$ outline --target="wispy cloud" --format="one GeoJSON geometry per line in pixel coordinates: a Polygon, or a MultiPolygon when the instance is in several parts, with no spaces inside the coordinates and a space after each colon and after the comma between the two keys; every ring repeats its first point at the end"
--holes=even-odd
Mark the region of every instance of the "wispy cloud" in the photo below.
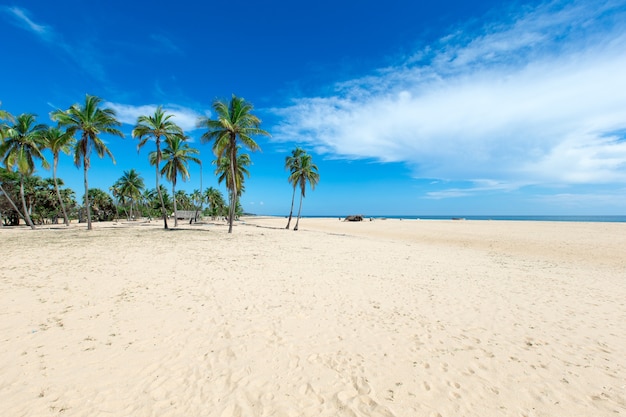
{"type": "Polygon", "coordinates": [[[19,26],[25,29],[33,32],[38,35],[46,36],[50,33],[50,29],[46,26],[35,23],[28,15],[27,11],[18,7],[14,7],[0,6],[0,11],[7,13],[13,18],[13,22],[19,26]]]}
{"type": "Polygon", "coordinates": [[[31,13],[26,9],[18,7],[14,7],[0,6],[0,12],[3,12],[10,17],[10,22],[23,29],[33,33],[41,40],[53,48],[60,50],[64,53],[64,57],[70,60],[98,80],[103,80],[105,76],[105,72],[97,56],[96,50],[91,43],[85,40],[79,43],[70,44],[51,26],[37,23],[30,18],[31,13]]]}
{"type": "MultiPolygon", "coordinates": [[[[146,115],[153,115],[158,106],[150,104],[137,106],[110,102],[104,102],[103,106],[111,109],[116,112],[116,117],[123,123],[131,125],[135,125],[139,116],[146,115]]],[[[206,115],[198,113],[194,110],[175,104],[163,105],[163,110],[167,113],[173,115],[172,120],[185,131],[189,132],[197,129],[196,124],[199,117],[206,115]]]]}
{"type": "MultiPolygon", "coordinates": [[[[626,182],[626,141],[612,133],[626,127],[626,79],[623,75],[626,64],[626,1],[618,0],[600,2],[552,2],[513,15],[507,22],[491,22],[475,34],[461,29],[392,66],[358,79],[337,83],[331,96],[297,98],[290,107],[273,109],[282,119],[274,135],[275,140],[307,143],[321,153],[351,159],[372,158],[385,162],[405,162],[413,168],[415,177],[468,181],[476,180],[475,191],[482,189],[481,180],[516,186],[541,183],[565,184],[626,182]]],[[[449,190],[450,196],[473,190],[449,190]]]]}
{"type": "Polygon", "coordinates": [[[159,34],[153,34],[149,37],[158,44],[157,50],[161,52],[167,52],[178,55],[183,55],[182,49],[177,45],[169,38],[163,35],[159,34]]]}

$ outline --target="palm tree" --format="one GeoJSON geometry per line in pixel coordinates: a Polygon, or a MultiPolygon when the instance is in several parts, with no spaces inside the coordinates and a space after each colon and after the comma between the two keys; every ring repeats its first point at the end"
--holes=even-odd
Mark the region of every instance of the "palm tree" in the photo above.
{"type": "MultiPolygon", "coordinates": [[[[198,150],[191,147],[187,144],[184,137],[178,136],[173,136],[165,139],[166,146],[162,154],[162,159],[166,162],[160,173],[165,176],[172,184],[172,191],[174,207],[174,215],[175,227],[177,227],[177,201],[175,189],[179,173],[184,182],[190,177],[188,170],[188,165],[189,161],[195,162],[199,164],[201,163],[200,159],[194,156],[200,153],[198,150]]],[[[157,153],[154,152],[150,154],[151,163],[157,163],[157,153]]]]}
{"type": "Polygon", "coordinates": [[[141,116],[137,119],[137,123],[132,132],[132,136],[138,139],[139,143],[137,147],[138,151],[144,146],[148,139],[154,138],[156,146],[155,157],[156,175],[156,189],[158,193],[164,224],[164,228],[168,230],[167,219],[167,213],[164,204],[163,198],[159,184],[160,170],[160,161],[163,159],[160,145],[162,138],[166,140],[176,137],[183,137],[183,130],[171,120],[172,114],[166,114],[160,105],[155,111],[154,115],[150,116],[141,116]]]}
{"type": "MultiPolygon", "coordinates": [[[[293,173],[298,171],[301,157],[305,152],[301,147],[297,147],[292,151],[291,155],[285,158],[285,167],[290,173],[290,178],[293,173]]],[[[289,229],[292,216],[296,190],[297,182],[293,182],[293,189],[291,205],[288,221],[286,229],[289,229]]]]}
{"type": "Polygon", "coordinates": [[[122,177],[118,179],[114,186],[119,197],[123,199],[128,199],[130,202],[130,207],[129,218],[133,220],[133,204],[137,205],[137,200],[139,200],[145,187],[143,179],[134,168],[128,171],[124,171],[122,177]]]}
{"type": "Polygon", "coordinates": [[[42,152],[42,142],[41,137],[42,133],[47,127],[42,124],[36,124],[36,116],[32,114],[21,114],[16,119],[14,124],[6,128],[4,134],[5,138],[4,142],[0,144],[0,154],[7,169],[12,170],[16,167],[20,177],[20,196],[22,201],[23,211],[23,217],[27,225],[34,229],[36,229],[31,219],[26,203],[24,192],[24,183],[25,177],[32,175],[35,169],[34,158],[41,159],[43,167],[47,168],[48,164],[42,152]]]}
{"type": "MultiPolygon", "coordinates": [[[[251,165],[251,160],[249,154],[237,154],[237,166],[235,179],[236,181],[234,187],[237,191],[237,198],[241,196],[245,188],[244,185],[244,175],[249,177],[250,175],[249,170],[246,168],[251,165]]],[[[215,174],[218,178],[218,185],[225,181],[229,192],[234,186],[231,184],[232,178],[230,167],[230,161],[229,157],[225,156],[211,162],[217,166],[215,174]]]]}
{"type": "Polygon", "coordinates": [[[61,207],[64,218],[65,225],[69,226],[70,222],[62,199],[56,175],[60,151],[68,155],[69,155],[71,147],[75,144],[75,140],[73,136],[66,131],[62,132],[58,127],[49,127],[43,134],[44,146],[52,152],[53,156],[53,179],[57,197],[61,207]]]}
{"type": "MultiPolygon", "coordinates": [[[[3,187],[0,180],[0,191],[7,199],[10,204],[13,208],[18,214],[22,218],[24,218],[17,206],[13,200],[3,187]]],[[[0,109],[0,121],[3,120],[12,122],[16,119],[8,112],[0,109]]],[[[5,139],[6,131],[9,127],[5,123],[0,126],[0,140],[5,139]]]]}
{"type": "Polygon", "coordinates": [[[81,134],[80,139],[76,142],[74,152],[74,162],[77,167],[83,166],[85,191],[84,202],[87,213],[88,230],[92,230],[91,217],[91,211],[89,201],[88,172],[90,165],[91,149],[95,149],[97,155],[102,159],[106,153],[115,164],[114,156],[99,136],[103,133],[115,135],[123,138],[124,134],[116,128],[122,124],[116,119],[115,111],[111,109],[101,109],[99,106],[103,99],[96,96],[86,95],[84,106],[75,103],[66,111],[59,110],[52,112],[51,119],[57,121],[60,127],[66,127],[69,134],[73,137],[79,130],[81,134]]]}
{"type": "MultiPolygon", "coordinates": [[[[0,121],[3,120],[11,122],[13,122],[15,119],[13,115],[7,111],[4,110],[0,110],[0,121]]],[[[0,136],[2,133],[2,128],[0,125],[0,136]]],[[[0,104],[1,106],[1,101],[0,104]]]]}
{"type": "Polygon", "coordinates": [[[298,226],[301,214],[302,200],[305,196],[306,184],[308,182],[312,190],[313,190],[319,181],[318,167],[314,164],[313,164],[311,155],[304,153],[300,157],[299,168],[289,176],[289,182],[295,185],[299,185],[301,193],[298,215],[294,231],[298,230],[298,226]]]}
{"type": "Polygon", "coordinates": [[[222,193],[217,189],[213,187],[210,187],[205,191],[204,196],[207,201],[209,205],[209,210],[213,218],[217,216],[222,216],[222,210],[225,205],[224,199],[222,193]]]}
{"type": "Polygon", "coordinates": [[[204,198],[200,190],[196,189],[194,189],[190,196],[194,204],[195,211],[194,220],[196,223],[198,219],[198,213],[201,212],[204,199],[204,198]]]}
{"type": "MultiPolygon", "coordinates": [[[[265,135],[269,137],[269,133],[259,128],[261,122],[259,118],[251,113],[253,106],[242,98],[233,95],[229,103],[217,100],[212,105],[218,119],[213,120],[206,117],[201,117],[198,122],[198,127],[203,127],[207,129],[200,139],[204,143],[213,141],[213,152],[219,158],[227,156],[230,162],[231,178],[236,178],[237,168],[237,157],[238,143],[242,143],[244,147],[252,151],[260,150],[259,146],[251,137],[255,135],[265,135]]],[[[234,219],[237,199],[236,181],[232,181],[230,185],[229,233],[232,233],[233,219],[234,219]]]]}

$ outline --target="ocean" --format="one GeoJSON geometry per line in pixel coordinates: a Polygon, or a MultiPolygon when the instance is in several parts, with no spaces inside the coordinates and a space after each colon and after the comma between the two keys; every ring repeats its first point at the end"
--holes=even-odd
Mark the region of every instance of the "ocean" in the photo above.
{"type": "MultiPolygon", "coordinates": [[[[384,218],[414,220],[422,219],[427,220],[450,220],[454,219],[475,220],[510,221],[541,221],[564,222],[626,222],[626,215],[406,215],[402,216],[396,215],[363,215],[366,220],[371,218],[376,219],[380,219],[384,218]]],[[[310,218],[334,218],[332,217],[342,218],[346,216],[339,216],[326,215],[322,216],[302,216],[310,218]]]]}

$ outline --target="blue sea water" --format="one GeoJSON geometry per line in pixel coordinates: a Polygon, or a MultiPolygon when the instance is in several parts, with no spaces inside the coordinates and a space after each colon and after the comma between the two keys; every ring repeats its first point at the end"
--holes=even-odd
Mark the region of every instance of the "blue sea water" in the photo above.
{"type": "MultiPolygon", "coordinates": [[[[453,219],[476,220],[511,221],[536,221],[569,222],[626,222],[626,215],[407,215],[403,216],[393,215],[389,216],[383,215],[363,215],[367,219],[371,218],[378,219],[384,218],[395,219],[401,219],[414,220],[418,219],[431,220],[449,220],[453,219]]],[[[333,217],[342,218],[346,216],[333,216],[327,215],[325,216],[302,216],[312,218],[333,217]]]]}

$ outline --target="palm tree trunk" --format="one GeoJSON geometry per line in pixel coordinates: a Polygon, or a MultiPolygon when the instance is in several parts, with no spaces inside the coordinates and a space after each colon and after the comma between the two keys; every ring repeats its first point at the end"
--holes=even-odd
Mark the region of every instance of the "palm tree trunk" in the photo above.
{"type": "Polygon", "coordinates": [[[289,215],[288,223],[286,227],[286,229],[289,229],[290,223],[292,219],[292,217],[294,202],[295,196],[296,186],[294,186],[292,197],[291,207],[289,215]]]}
{"type": "Polygon", "coordinates": [[[13,208],[24,221],[26,221],[25,218],[25,217],[18,208],[16,204],[15,203],[6,192],[0,183],[0,192],[5,195],[10,204],[13,208]]]}
{"type": "Polygon", "coordinates": [[[53,175],[53,179],[55,186],[56,193],[63,212],[64,220],[66,226],[69,226],[69,221],[64,204],[63,203],[59,188],[58,186],[56,174],[58,162],[58,155],[54,155],[53,175]]]}
{"type": "Polygon", "coordinates": [[[130,207],[129,220],[132,221],[133,221],[133,200],[131,199],[130,203],[130,207]]]}
{"type": "MultiPolygon", "coordinates": [[[[165,208],[161,191],[159,184],[159,157],[157,153],[156,174],[156,187],[161,207],[162,215],[164,223],[164,229],[168,229],[167,218],[167,213],[165,208]]],[[[159,150],[157,147],[157,152],[159,152],[159,150]]]]}
{"type": "Polygon", "coordinates": [[[177,227],[178,225],[177,206],[176,196],[175,191],[175,183],[173,180],[172,185],[173,200],[174,206],[174,215],[175,217],[174,222],[175,222],[174,226],[177,227]]]}
{"type": "Polygon", "coordinates": [[[236,208],[237,191],[236,170],[236,145],[235,138],[231,136],[231,146],[230,144],[231,152],[230,160],[231,174],[231,197],[229,213],[229,228],[228,233],[232,233],[233,221],[236,208]]]}
{"type": "Polygon", "coordinates": [[[83,161],[84,171],[84,187],[85,189],[84,202],[87,214],[87,230],[92,230],[91,214],[90,203],[88,193],[88,162],[87,158],[83,161]]]}
{"type": "Polygon", "coordinates": [[[301,196],[299,206],[298,214],[296,224],[293,230],[296,231],[298,230],[298,227],[301,214],[302,202],[303,198],[303,194],[301,194],[301,196]]]}
{"type": "Polygon", "coordinates": [[[35,227],[32,221],[28,212],[25,199],[24,190],[23,174],[20,174],[20,196],[21,198],[24,211],[24,217],[27,224],[27,225],[31,227],[31,229],[35,229],[35,227]]]}

